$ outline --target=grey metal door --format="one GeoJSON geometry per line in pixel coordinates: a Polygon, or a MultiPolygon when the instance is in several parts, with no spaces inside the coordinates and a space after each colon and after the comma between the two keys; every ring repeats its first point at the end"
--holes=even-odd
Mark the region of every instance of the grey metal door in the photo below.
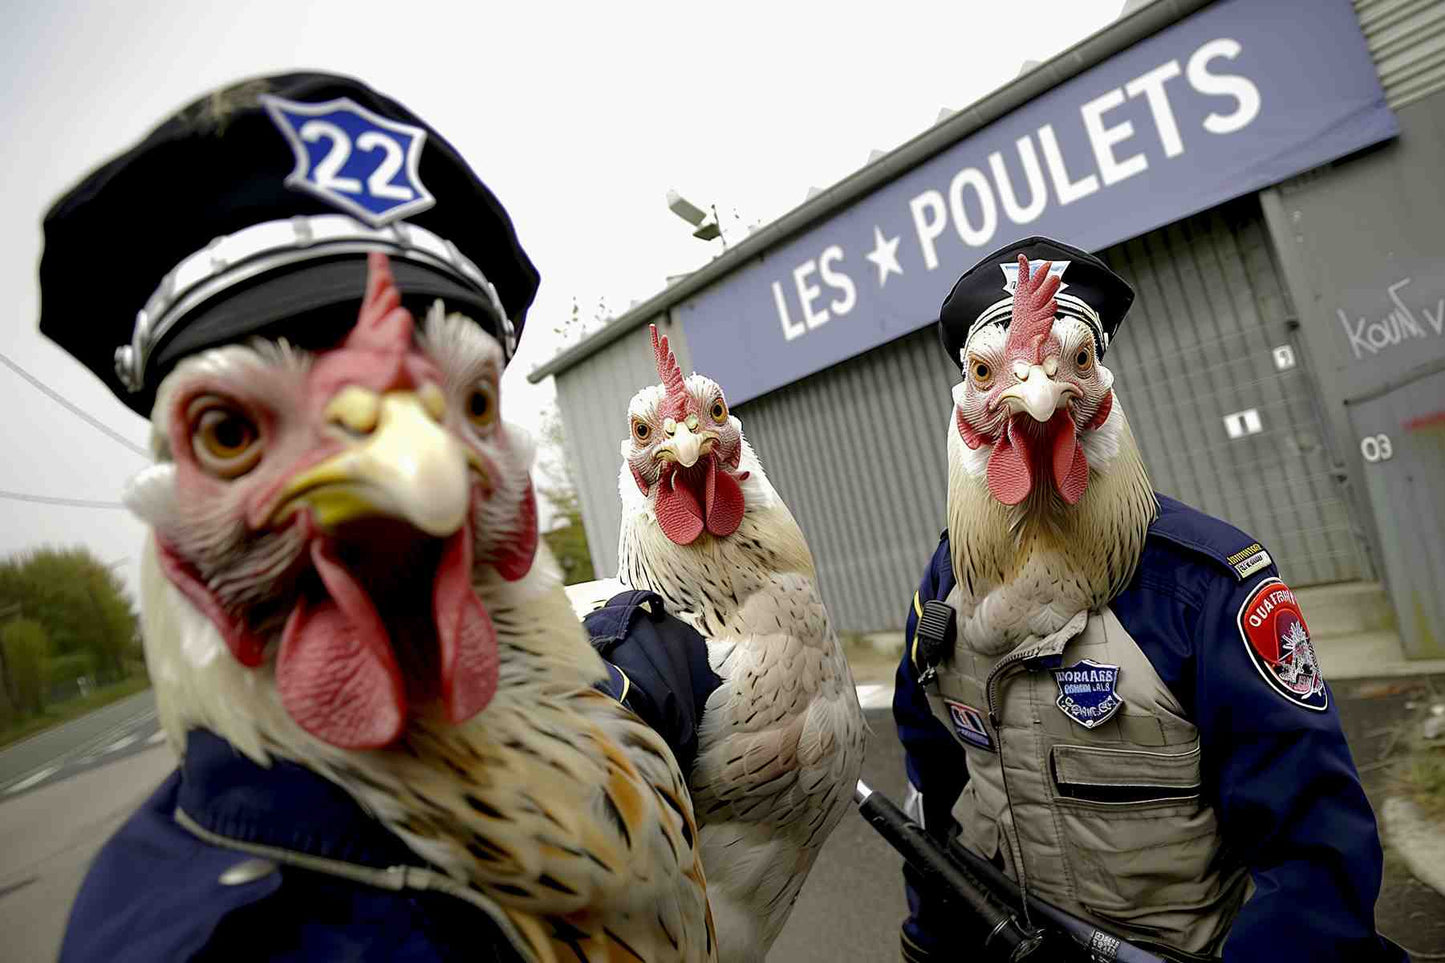
{"type": "Polygon", "coordinates": [[[1400,624],[1400,632],[1408,658],[1445,658],[1445,372],[1439,371],[1419,377],[1380,396],[1347,405],[1365,463],[1365,487],[1379,528],[1386,580],[1400,624]]]}

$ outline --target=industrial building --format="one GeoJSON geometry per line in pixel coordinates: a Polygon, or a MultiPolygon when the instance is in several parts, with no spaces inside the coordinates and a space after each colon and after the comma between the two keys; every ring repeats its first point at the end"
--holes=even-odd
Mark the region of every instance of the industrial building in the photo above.
{"type": "Polygon", "coordinates": [[[646,325],[669,334],[685,372],[702,356],[811,543],[826,600],[841,631],[896,630],[944,523],[950,387],[959,377],[936,341],[937,310],[955,278],[984,254],[1020,237],[1043,233],[1096,252],[1135,286],[1139,296],[1106,358],[1157,489],[1233,522],[1263,542],[1292,586],[1379,581],[1387,587],[1406,657],[1445,658],[1445,109],[1445,5],[1427,0],[1159,0],[1144,5],[824,191],[534,371],[532,381],[554,374],[595,567],[600,576],[615,572],[619,516],[617,478],[627,399],[655,378],[646,325]]]}

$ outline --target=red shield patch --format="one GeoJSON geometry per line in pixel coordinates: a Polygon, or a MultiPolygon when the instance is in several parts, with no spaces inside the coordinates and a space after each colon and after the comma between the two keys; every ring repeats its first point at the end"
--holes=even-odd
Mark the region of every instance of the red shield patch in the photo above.
{"type": "Polygon", "coordinates": [[[1240,608],[1237,620],[1247,651],[1256,668],[1269,685],[1288,700],[1317,711],[1324,711],[1328,705],[1328,695],[1308,630],[1294,594],[1281,579],[1269,578],[1260,583],[1249,595],[1240,608]]]}

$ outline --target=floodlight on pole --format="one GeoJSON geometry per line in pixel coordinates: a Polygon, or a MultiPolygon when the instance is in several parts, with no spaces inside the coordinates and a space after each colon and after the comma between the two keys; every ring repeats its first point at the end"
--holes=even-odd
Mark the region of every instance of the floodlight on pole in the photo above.
{"type": "MultiPolygon", "coordinates": [[[[707,212],[693,204],[674,190],[669,190],[667,194],[667,202],[669,209],[678,216],[694,226],[693,236],[706,241],[719,238],[722,234],[717,213],[714,205],[710,218],[707,212]]],[[[722,239],[725,247],[726,240],[722,239]]]]}

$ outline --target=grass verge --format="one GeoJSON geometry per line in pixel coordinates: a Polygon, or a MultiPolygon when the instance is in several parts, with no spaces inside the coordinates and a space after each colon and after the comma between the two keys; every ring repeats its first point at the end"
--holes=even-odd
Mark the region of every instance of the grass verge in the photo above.
{"type": "Polygon", "coordinates": [[[1445,747],[1428,747],[1422,746],[1411,753],[1399,770],[1399,778],[1409,796],[1417,805],[1425,816],[1439,823],[1445,824],[1445,747]]]}
{"type": "Polygon", "coordinates": [[[48,706],[40,714],[22,719],[0,729],[0,748],[74,719],[150,687],[150,680],[144,675],[138,675],[97,689],[89,695],[48,706]]]}

